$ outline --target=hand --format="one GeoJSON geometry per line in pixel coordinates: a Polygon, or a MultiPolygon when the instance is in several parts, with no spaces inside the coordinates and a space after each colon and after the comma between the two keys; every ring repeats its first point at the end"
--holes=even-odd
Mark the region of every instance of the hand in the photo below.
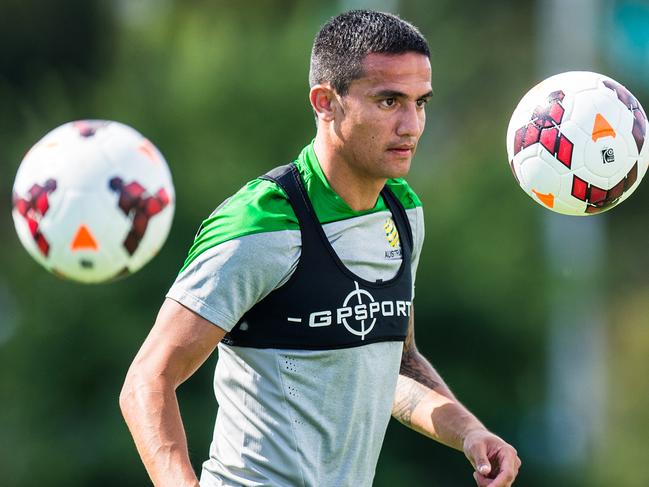
{"type": "Polygon", "coordinates": [[[463,445],[464,453],[476,470],[473,475],[478,487],[511,487],[518,473],[521,463],[514,448],[503,440],[485,429],[478,429],[470,432],[465,437],[463,445]]]}

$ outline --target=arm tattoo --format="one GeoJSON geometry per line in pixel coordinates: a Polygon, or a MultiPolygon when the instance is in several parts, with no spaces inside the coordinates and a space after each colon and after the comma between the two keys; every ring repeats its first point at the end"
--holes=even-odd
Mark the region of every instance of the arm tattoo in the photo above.
{"type": "Polygon", "coordinates": [[[414,328],[413,317],[412,314],[404,344],[403,352],[392,412],[393,416],[405,425],[410,427],[413,412],[429,390],[438,388],[442,385],[439,377],[427,360],[417,351],[414,341],[414,328]]]}
{"type": "Polygon", "coordinates": [[[404,351],[400,368],[400,375],[407,377],[430,389],[435,389],[440,386],[440,382],[432,378],[437,375],[433,370],[431,365],[415,350],[411,349],[404,351]]]}
{"type": "Polygon", "coordinates": [[[412,310],[404,345],[403,352],[399,374],[410,378],[431,389],[435,389],[442,384],[437,380],[438,376],[431,365],[428,362],[417,350],[414,340],[414,310],[412,310]]]}
{"type": "Polygon", "coordinates": [[[411,426],[411,421],[412,413],[423,398],[427,394],[428,389],[414,380],[404,377],[399,377],[398,379],[395,397],[392,412],[393,417],[402,423],[407,426],[411,426]]]}

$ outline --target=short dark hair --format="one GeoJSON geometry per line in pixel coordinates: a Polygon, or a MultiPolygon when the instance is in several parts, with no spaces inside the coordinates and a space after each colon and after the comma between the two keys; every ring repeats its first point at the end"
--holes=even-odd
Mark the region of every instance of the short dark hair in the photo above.
{"type": "Polygon", "coordinates": [[[309,82],[311,87],[317,84],[327,82],[341,95],[345,95],[351,82],[363,76],[362,62],[367,55],[376,53],[395,54],[414,52],[431,57],[427,41],[416,27],[393,14],[366,10],[352,10],[331,18],[320,30],[315,38],[312,50],[309,77],[309,82]]]}

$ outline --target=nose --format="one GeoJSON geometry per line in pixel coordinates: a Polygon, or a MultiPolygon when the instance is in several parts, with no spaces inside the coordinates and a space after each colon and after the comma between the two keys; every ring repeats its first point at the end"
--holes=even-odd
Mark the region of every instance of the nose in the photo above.
{"type": "Polygon", "coordinates": [[[397,127],[396,134],[401,137],[419,137],[423,131],[425,120],[425,113],[423,109],[419,109],[415,102],[404,104],[401,109],[397,127]]]}

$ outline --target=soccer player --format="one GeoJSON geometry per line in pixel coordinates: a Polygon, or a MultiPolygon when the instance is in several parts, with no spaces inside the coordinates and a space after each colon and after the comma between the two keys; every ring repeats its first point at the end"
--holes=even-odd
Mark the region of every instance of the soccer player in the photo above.
{"type": "Polygon", "coordinates": [[[312,50],[309,98],[317,120],[316,137],[294,161],[246,184],[203,222],[187,258],[125,380],[119,403],[148,473],[156,486],[370,486],[390,415],[415,430],[464,453],[474,467],[478,486],[504,487],[512,485],[521,464],[513,447],[491,432],[459,402],[414,344],[413,300],[415,273],[425,234],[421,202],[402,177],[407,174],[425,123],[425,107],[432,93],[428,43],[414,26],[393,15],[369,11],[351,11],[330,19],[317,34],[312,50]],[[175,391],[219,346],[214,385],[219,406],[208,460],[203,465],[199,483],[191,464],[175,391]]]}

